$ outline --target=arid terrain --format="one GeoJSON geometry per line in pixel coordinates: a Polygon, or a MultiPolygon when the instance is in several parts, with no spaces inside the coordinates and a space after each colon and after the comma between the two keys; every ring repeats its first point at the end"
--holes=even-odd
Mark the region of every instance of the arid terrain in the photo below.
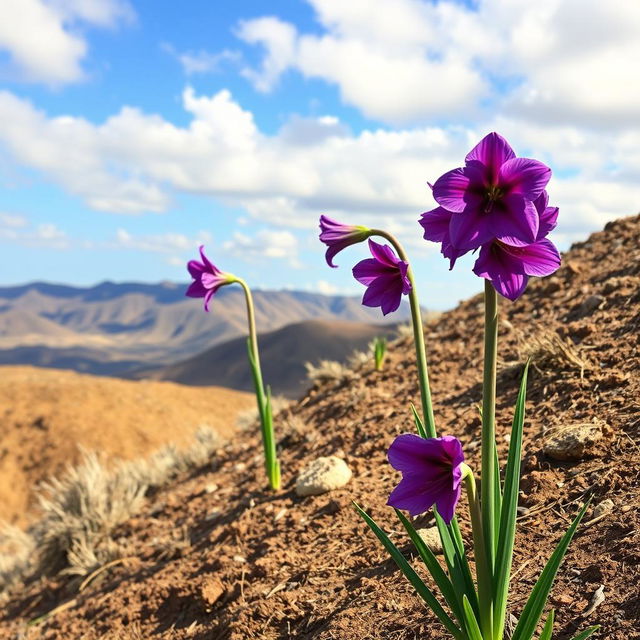
{"type": "Polygon", "coordinates": [[[79,462],[82,449],[101,452],[112,458],[130,459],[149,454],[170,442],[182,447],[189,443],[199,427],[207,426],[227,437],[233,432],[238,413],[254,407],[254,395],[216,387],[193,388],[166,382],[134,382],[31,367],[0,367],[0,519],[24,525],[32,518],[34,490],[39,483],[53,475],[59,475],[66,466],[79,462]]]}
{"type": "MultiPolygon", "coordinates": [[[[139,512],[110,533],[128,548],[123,558],[97,568],[87,579],[62,573],[32,578],[14,592],[0,615],[0,637],[10,639],[103,640],[159,638],[209,640],[285,639],[328,640],[445,640],[449,637],[416,596],[351,506],[352,499],[366,507],[425,575],[385,500],[399,478],[384,456],[395,434],[413,430],[409,402],[419,403],[412,341],[405,338],[391,344],[384,371],[375,373],[370,364],[316,386],[276,418],[285,486],[273,493],[266,486],[256,428],[221,445],[210,463],[184,474],[168,486],[151,492],[139,512]],[[295,477],[311,460],[328,455],[343,456],[354,475],[342,489],[314,497],[296,497],[295,477]],[[157,541],[184,531],[183,541],[170,552],[157,541]]],[[[527,406],[519,523],[509,612],[517,617],[543,565],[580,506],[591,495],[594,500],[562,566],[550,602],[557,611],[553,640],[567,640],[588,624],[600,624],[599,640],[638,640],[640,636],[640,341],[640,215],[608,224],[605,230],[572,247],[555,276],[533,281],[518,303],[502,301],[497,415],[499,452],[504,459],[519,379],[525,360],[532,357],[527,406]],[[579,425],[590,434],[572,459],[560,459],[549,445],[555,437],[579,425]]],[[[478,295],[426,326],[437,427],[440,432],[461,438],[470,465],[478,466],[479,449],[482,343],[482,299],[478,295]]],[[[463,535],[469,537],[464,504],[460,510],[463,535]]]]}

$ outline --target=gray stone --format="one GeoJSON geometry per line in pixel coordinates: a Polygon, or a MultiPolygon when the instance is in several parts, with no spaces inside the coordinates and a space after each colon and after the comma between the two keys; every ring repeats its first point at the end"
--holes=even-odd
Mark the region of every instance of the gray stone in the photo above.
{"type": "Polygon", "coordinates": [[[330,456],[328,457],[321,457],[308,464],[299,475],[297,479],[295,488],[297,495],[302,496],[319,495],[341,487],[347,484],[352,476],[352,472],[344,460],[336,456],[330,456]]]}
{"type": "Polygon", "coordinates": [[[438,528],[434,526],[433,527],[417,529],[417,533],[427,546],[434,554],[443,552],[443,550],[438,528]]]}
{"type": "Polygon", "coordinates": [[[543,446],[544,453],[551,458],[561,461],[572,461],[583,459],[587,453],[591,453],[595,443],[602,439],[603,435],[602,425],[598,423],[582,423],[563,427],[555,431],[547,440],[543,446]]]}
{"type": "Polygon", "coordinates": [[[593,517],[596,518],[601,516],[613,510],[614,506],[614,502],[610,499],[605,499],[595,506],[593,512],[593,517]]]}

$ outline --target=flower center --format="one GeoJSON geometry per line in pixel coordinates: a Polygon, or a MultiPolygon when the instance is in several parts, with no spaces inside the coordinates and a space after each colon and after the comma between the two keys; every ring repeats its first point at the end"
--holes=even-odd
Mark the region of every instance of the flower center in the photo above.
{"type": "Polygon", "coordinates": [[[501,188],[496,185],[491,185],[488,189],[486,193],[486,198],[484,210],[485,213],[491,213],[496,202],[504,196],[504,192],[501,188]]]}

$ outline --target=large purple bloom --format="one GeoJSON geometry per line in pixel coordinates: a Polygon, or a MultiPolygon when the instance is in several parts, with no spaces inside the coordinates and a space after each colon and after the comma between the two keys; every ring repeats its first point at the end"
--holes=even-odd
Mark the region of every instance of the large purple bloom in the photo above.
{"type": "Polygon", "coordinates": [[[407,510],[413,516],[426,512],[435,504],[438,512],[448,525],[451,521],[460,496],[463,473],[462,465],[464,461],[461,443],[454,436],[448,436],[426,439],[414,434],[402,434],[395,439],[388,451],[388,459],[393,467],[402,472],[402,480],[390,495],[387,504],[396,508],[407,510]]]}
{"type": "Polygon", "coordinates": [[[449,239],[456,258],[495,239],[514,245],[527,245],[536,241],[539,228],[539,216],[533,203],[543,192],[551,176],[551,169],[537,160],[516,157],[514,152],[506,140],[496,133],[490,133],[473,148],[466,157],[464,167],[455,169],[444,174],[433,184],[433,196],[441,207],[452,214],[449,225],[449,239]]]}
{"type": "Polygon", "coordinates": [[[371,230],[363,226],[346,225],[338,222],[322,214],[320,220],[320,227],[321,231],[319,239],[328,246],[325,256],[328,265],[335,268],[337,266],[332,262],[335,255],[348,246],[362,242],[368,238],[371,230]]]}
{"type": "Polygon", "coordinates": [[[411,290],[411,283],[407,275],[408,264],[396,256],[391,247],[377,243],[369,238],[369,247],[373,257],[360,261],[353,269],[353,275],[359,282],[367,286],[362,302],[366,306],[373,307],[380,306],[384,315],[394,311],[399,307],[403,293],[407,295],[411,290]]]}
{"type": "Polygon", "coordinates": [[[204,246],[200,246],[200,250],[201,262],[194,260],[189,261],[187,265],[187,269],[194,280],[187,290],[185,295],[191,297],[204,297],[204,308],[208,313],[210,300],[220,287],[232,283],[235,279],[229,274],[221,271],[212,263],[209,260],[204,253],[204,246]]]}

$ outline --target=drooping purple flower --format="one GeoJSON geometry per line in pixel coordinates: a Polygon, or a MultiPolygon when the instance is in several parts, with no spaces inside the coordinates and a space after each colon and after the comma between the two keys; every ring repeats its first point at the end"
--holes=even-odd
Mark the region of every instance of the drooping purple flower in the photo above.
{"type": "Polygon", "coordinates": [[[444,256],[450,260],[450,269],[452,269],[459,255],[456,251],[451,242],[449,229],[451,220],[453,214],[442,207],[438,207],[420,215],[419,223],[424,229],[423,239],[431,241],[441,243],[441,251],[444,256]]]}
{"type": "Polygon", "coordinates": [[[426,512],[435,504],[438,512],[447,524],[451,522],[458,501],[460,497],[464,457],[460,441],[452,436],[425,439],[415,434],[402,434],[395,439],[388,451],[388,460],[394,468],[402,472],[402,479],[390,495],[387,504],[396,508],[407,510],[413,516],[426,512]]]}
{"type": "Polygon", "coordinates": [[[328,246],[325,256],[328,265],[334,268],[338,266],[333,263],[334,256],[348,246],[362,242],[368,238],[371,230],[363,226],[348,225],[340,223],[322,214],[320,220],[320,226],[321,232],[319,238],[322,242],[328,246]]]}
{"type": "Polygon", "coordinates": [[[518,158],[506,140],[497,133],[489,133],[466,155],[465,166],[445,173],[433,184],[433,196],[440,206],[452,213],[449,226],[449,239],[456,257],[495,239],[512,244],[530,244],[535,242],[539,227],[539,218],[537,210],[533,203],[543,192],[551,176],[550,168],[535,159],[518,158]]]}
{"type": "Polygon", "coordinates": [[[202,244],[199,248],[201,258],[201,262],[194,260],[188,261],[187,268],[194,281],[190,285],[185,294],[187,296],[196,298],[200,297],[204,297],[204,308],[208,313],[210,300],[220,287],[231,283],[235,280],[231,274],[220,271],[204,254],[204,247],[202,244]]]}
{"type": "Polygon", "coordinates": [[[377,243],[369,238],[369,248],[373,257],[359,262],[353,269],[353,274],[356,279],[367,287],[362,300],[363,305],[371,307],[380,306],[384,316],[394,311],[399,307],[403,293],[406,296],[411,290],[411,283],[407,275],[408,264],[397,257],[391,247],[377,243]]]}

